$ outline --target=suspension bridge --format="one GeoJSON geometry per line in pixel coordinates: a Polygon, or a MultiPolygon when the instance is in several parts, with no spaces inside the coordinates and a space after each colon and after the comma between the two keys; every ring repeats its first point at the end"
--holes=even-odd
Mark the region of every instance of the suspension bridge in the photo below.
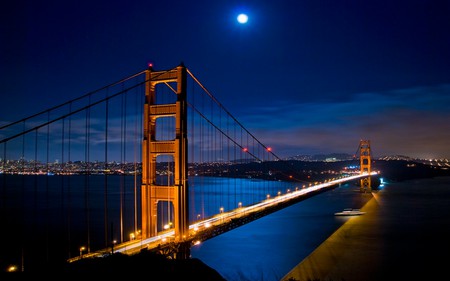
{"type": "Polygon", "coordinates": [[[320,173],[303,169],[277,156],[272,149],[261,142],[238,121],[184,65],[180,65],[172,69],[156,72],[150,64],[147,69],[79,97],[16,121],[0,121],[0,209],[2,225],[1,240],[5,244],[0,255],[1,267],[17,264],[24,270],[64,260],[73,261],[81,258],[106,255],[116,252],[132,254],[144,249],[154,250],[179,259],[188,258],[190,247],[266,215],[344,183],[354,181],[359,183],[361,192],[371,192],[371,163],[370,140],[360,140],[358,148],[358,163],[352,167],[320,173]]]}

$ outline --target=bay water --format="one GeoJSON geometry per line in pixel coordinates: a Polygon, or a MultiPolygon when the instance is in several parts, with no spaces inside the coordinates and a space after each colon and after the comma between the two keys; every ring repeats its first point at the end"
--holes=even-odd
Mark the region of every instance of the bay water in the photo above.
{"type": "MultiPolygon", "coordinates": [[[[91,248],[107,247],[112,239],[120,238],[119,232],[130,233],[135,229],[135,205],[140,203],[139,194],[140,182],[129,176],[120,180],[109,178],[106,186],[104,176],[90,176],[87,181],[85,176],[60,176],[24,176],[0,175],[1,198],[0,203],[0,213],[3,224],[0,238],[5,243],[0,258],[2,268],[12,263],[32,266],[33,260],[46,260],[54,256],[67,258],[78,255],[80,246],[84,246],[88,239],[92,239],[91,248]],[[120,216],[127,218],[120,224],[120,216]],[[89,204],[89,211],[84,207],[89,204]]],[[[355,184],[347,183],[225,233],[192,247],[191,256],[199,259],[216,270],[228,281],[241,281],[245,280],[264,281],[279,280],[346,222],[348,218],[334,216],[335,212],[348,208],[360,208],[373,196],[369,193],[361,193],[355,184]]],[[[390,230],[395,232],[395,220],[405,220],[405,210],[415,210],[408,219],[427,220],[427,225],[422,235],[428,237],[430,229],[440,229],[436,239],[450,233],[450,177],[443,177],[397,182],[384,182],[376,192],[391,200],[386,206],[386,215],[391,216],[393,223],[390,230]]],[[[281,190],[295,188],[295,184],[273,182],[268,186],[266,182],[252,179],[199,178],[190,178],[192,212],[191,221],[218,213],[219,208],[233,209],[240,203],[247,205],[264,199],[267,194],[275,195],[281,190]],[[201,189],[209,195],[208,203],[202,202],[197,180],[210,187],[201,189]],[[227,180],[239,187],[247,186],[238,192],[226,192],[221,186],[228,186],[227,180]]],[[[121,237],[126,241],[129,237],[121,237]]]]}
{"type": "MultiPolygon", "coordinates": [[[[192,256],[198,258],[216,270],[228,281],[278,281],[309,255],[351,217],[334,216],[335,212],[348,208],[360,208],[373,197],[370,193],[360,193],[359,188],[347,183],[335,189],[315,196],[207,241],[192,249],[192,256]]],[[[420,268],[421,272],[429,272],[430,276],[439,272],[445,273],[444,261],[441,257],[446,256],[446,249],[450,249],[450,177],[438,177],[394,182],[385,182],[375,191],[381,207],[379,214],[386,218],[379,231],[384,234],[379,246],[385,249],[383,268],[371,269],[398,273],[410,271],[420,268]]]]}

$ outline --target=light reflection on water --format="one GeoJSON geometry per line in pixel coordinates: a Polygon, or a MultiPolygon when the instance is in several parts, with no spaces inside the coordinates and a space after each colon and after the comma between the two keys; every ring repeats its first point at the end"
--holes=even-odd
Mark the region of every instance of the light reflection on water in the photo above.
{"type": "MultiPolygon", "coordinates": [[[[313,251],[346,221],[351,218],[335,217],[334,212],[347,208],[360,208],[372,197],[358,192],[360,188],[350,185],[345,186],[320,194],[207,241],[191,249],[192,257],[198,258],[216,270],[229,281],[244,280],[278,281],[313,251]]],[[[376,192],[376,197],[380,202],[380,215],[386,218],[381,226],[383,232],[389,233],[380,247],[386,248],[386,255],[382,259],[389,270],[393,270],[392,266],[407,258],[409,265],[415,264],[415,268],[427,268],[419,263],[431,259],[435,259],[433,268],[439,263],[437,258],[442,247],[450,248],[450,224],[450,177],[425,179],[391,183],[387,182],[376,192]],[[405,249],[408,249],[408,257],[405,257],[405,249]]],[[[396,270],[405,272],[406,268],[398,269],[398,265],[396,270]]],[[[430,272],[436,269],[427,269],[430,272]]]]}

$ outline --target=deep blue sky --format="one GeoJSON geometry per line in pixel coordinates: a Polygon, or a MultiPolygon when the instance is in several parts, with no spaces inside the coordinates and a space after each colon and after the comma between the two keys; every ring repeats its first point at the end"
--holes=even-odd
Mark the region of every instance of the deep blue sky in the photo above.
{"type": "Polygon", "coordinates": [[[234,116],[255,136],[280,156],[336,152],[353,154],[356,150],[360,139],[370,139],[374,156],[398,154],[424,158],[450,158],[450,1],[416,0],[402,1],[390,0],[340,1],[336,0],[218,1],[95,1],[23,1],[3,2],[0,14],[0,123],[10,122],[89,92],[145,69],[148,62],[153,62],[156,70],[170,69],[183,62],[234,116]],[[248,13],[249,21],[246,25],[239,25],[236,18],[241,11],[248,13]]]}

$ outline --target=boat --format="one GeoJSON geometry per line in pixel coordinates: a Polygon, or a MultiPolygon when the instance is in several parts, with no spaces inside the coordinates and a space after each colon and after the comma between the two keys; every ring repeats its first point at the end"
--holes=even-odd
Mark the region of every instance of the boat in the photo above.
{"type": "Polygon", "coordinates": [[[340,212],[337,212],[333,215],[338,216],[353,216],[362,215],[366,213],[364,212],[359,209],[347,208],[340,212]]]}

